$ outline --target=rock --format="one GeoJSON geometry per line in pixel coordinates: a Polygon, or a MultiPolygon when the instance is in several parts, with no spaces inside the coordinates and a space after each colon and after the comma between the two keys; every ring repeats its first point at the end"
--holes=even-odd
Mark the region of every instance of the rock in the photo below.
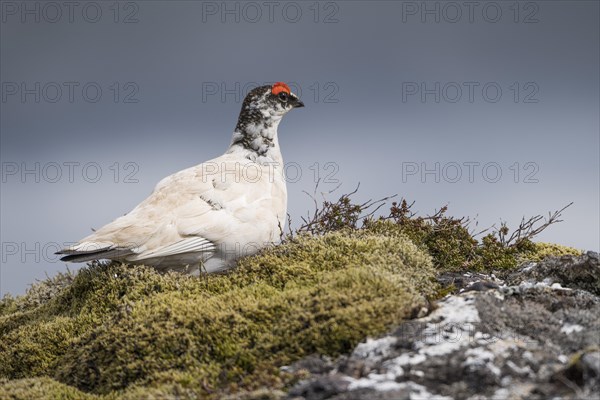
{"type": "Polygon", "coordinates": [[[465,287],[464,291],[484,291],[492,289],[496,289],[500,286],[494,282],[488,281],[479,281],[469,285],[466,289],[465,287]]]}
{"type": "Polygon", "coordinates": [[[562,369],[552,376],[552,380],[560,383],[573,382],[580,386],[584,386],[588,383],[592,383],[593,387],[592,388],[596,391],[600,390],[599,384],[600,380],[600,351],[597,347],[590,350],[586,350],[572,357],[570,361],[566,367],[562,369]]]}
{"type": "Polygon", "coordinates": [[[522,283],[543,282],[549,284],[559,284],[564,287],[586,290],[596,295],[600,295],[600,269],[599,254],[595,252],[590,251],[580,256],[549,257],[539,262],[530,262],[523,265],[518,270],[507,277],[506,282],[509,285],[519,285],[522,283]]]}
{"type": "Polygon", "coordinates": [[[497,287],[504,282],[492,274],[490,275],[481,273],[471,272],[460,273],[452,272],[446,272],[437,276],[437,281],[444,287],[449,287],[453,286],[456,291],[468,290],[483,291],[497,287]]]}
{"type": "Polygon", "coordinates": [[[321,356],[316,354],[305,357],[289,366],[283,367],[281,369],[286,372],[294,373],[303,370],[307,371],[314,374],[322,374],[330,371],[333,369],[333,365],[332,361],[329,357],[321,356]]]}
{"type": "Polygon", "coordinates": [[[581,358],[582,364],[585,367],[583,368],[587,375],[591,377],[596,377],[596,378],[600,377],[600,351],[596,351],[584,354],[581,358]]]}
{"type": "Polygon", "coordinates": [[[385,336],[360,343],[352,353],[333,362],[331,370],[318,373],[299,383],[289,392],[291,397],[305,399],[406,399],[412,398],[459,399],[543,399],[556,397],[568,399],[600,398],[600,301],[597,281],[599,274],[597,254],[589,252],[581,256],[565,256],[525,265],[507,278],[508,286],[491,276],[466,274],[452,277],[448,274],[441,278],[453,283],[462,293],[448,296],[438,303],[438,307],[428,316],[405,322],[385,336]]]}
{"type": "Polygon", "coordinates": [[[293,398],[298,397],[303,398],[307,398],[315,400],[321,400],[331,398],[331,396],[347,391],[350,381],[343,375],[334,373],[321,375],[316,378],[309,381],[304,381],[297,385],[289,392],[289,396],[293,398]]]}

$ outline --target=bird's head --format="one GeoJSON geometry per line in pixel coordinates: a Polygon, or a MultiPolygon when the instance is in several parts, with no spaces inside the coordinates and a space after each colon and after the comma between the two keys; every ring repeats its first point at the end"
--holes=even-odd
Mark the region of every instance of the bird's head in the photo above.
{"type": "Polygon", "coordinates": [[[273,111],[277,114],[283,115],[294,108],[304,107],[304,103],[298,98],[296,94],[292,93],[288,85],[282,82],[277,82],[271,86],[264,86],[253,90],[248,96],[253,92],[259,89],[263,89],[258,92],[264,92],[264,99],[263,104],[269,109],[273,111]]]}
{"type": "Polygon", "coordinates": [[[282,82],[278,82],[272,85],[267,85],[258,87],[250,91],[245,98],[242,107],[238,124],[242,123],[243,125],[264,123],[270,121],[278,121],[288,112],[294,108],[304,107],[303,102],[299,100],[296,94],[292,93],[288,85],[282,82]]]}
{"type": "Polygon", "coordinates": [[[282,82],[278,82],[272,85],[267,85],[258,87],[250,91],[245,98],[242,107],[235,130],[232,142],[232,148],[239,146],[245,149],[252,149],[260,155],[265,154],[268,149],[274,146],[277,132],[277,128],[283,116],[293,108],[305,107],[304,105],[295,94],[291,92],[289,86],[282,82]]]}

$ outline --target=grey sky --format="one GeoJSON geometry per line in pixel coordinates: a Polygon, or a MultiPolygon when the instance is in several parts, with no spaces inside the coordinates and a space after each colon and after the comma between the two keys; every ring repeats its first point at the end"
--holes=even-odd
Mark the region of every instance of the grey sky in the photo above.
{"type": "Polygon", "coordinates": [[[555,210],[573,201],[562,222],[542,234],[539,239],[587,249],[599,249],[599,2],[591,1],[479,2],[471,7],[462,2],[335,1],[331,2],[226,2],[173,1],[85,2],[2,1],[0,5],[1,157],[2,164],[0,293],[22,293],[31,281],[67,268],[52,255],[56,247],[76,240],[136,206],[164,176],[221,154],[229,143],[244,92],[254,85],[283,80],[299,92],[307,107],[290,113],[278,129],[288,171],[289,211],[296,222],[313,205],[303,191],[312,191],[318,176],[325,192],[342,183],[337,195],[362,185],[356,199],[380,198],[394,193],[417,202],[415,208],[425,214],[448,203],[451,215],[476,217],[483,228],[504,219],[513,227],[523,217],[555,210]]]}

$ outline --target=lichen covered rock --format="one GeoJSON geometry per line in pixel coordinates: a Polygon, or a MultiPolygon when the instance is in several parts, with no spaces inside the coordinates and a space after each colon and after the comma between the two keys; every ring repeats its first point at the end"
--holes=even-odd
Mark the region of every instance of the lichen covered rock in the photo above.
{"type": "Polygon", "coordinates": [[[559,284],[566,287],[575,288],[586,290],[600,296],[600,266],[598,253],[590,251],[586,253],[578,256],[563,255],[563,252],[559,252],[560,257],[547,257],[537,263],[535,261],[524,263],[519,269],[508,275],[507,280],[509,284],[516,285],[526,282],[533,283],[543,281],[548,284],[559,284]]]}
{"type": "Polygon", "coordinates": [[[495,286],[469,282],[459,294],[447,296],[430,315],[403,323],[386,335],[368,339],[357,346],[349,356],[343,356],[333,361],[325,360],[315,372],[306,369],[304,360],[290,366],[291,372],[305,370],[312,375],[300,381],[289,391],[289,398],[313,400],[434,398],[439,399],[546,399],[550,398],[589,399],[600,398],[600,298],[597,294],[600,289],[600,283],[592,278],[583,291],[580,277],[595,273],[599,267],[597,253],[590,252],[583,256],[565,256],[546,259],[539,264],[539,281],[527,280],[509,284],[488,277],[484,282],[497,281],[495,286]],[[544,271],[561,278],[561,283],[546,279],[541,275],[544,271]]]}

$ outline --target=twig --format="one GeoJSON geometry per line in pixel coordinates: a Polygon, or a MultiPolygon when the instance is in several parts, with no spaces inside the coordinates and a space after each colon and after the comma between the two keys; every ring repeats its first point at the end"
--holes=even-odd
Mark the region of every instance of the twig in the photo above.
{"type": "Polygon", "coordinates": [[[533,216],[527,220],[523,217],[517,229],[510,234],[506,240],[508,233],[508,228],[505,222],[502,222],[499,230],[498,228],[498,236],[502,244],[509,247],[512,247],[539,234],[552,224],[562,222],[563,220],[558,218],[562,217],[562,212],[573,204],[573,201],[562,208],[560,210],[548,213],[548,218],[546,219],[540,215],[533,216]],[[541,225],[536,226],[541,220],[545,220],[541,225]]]}

